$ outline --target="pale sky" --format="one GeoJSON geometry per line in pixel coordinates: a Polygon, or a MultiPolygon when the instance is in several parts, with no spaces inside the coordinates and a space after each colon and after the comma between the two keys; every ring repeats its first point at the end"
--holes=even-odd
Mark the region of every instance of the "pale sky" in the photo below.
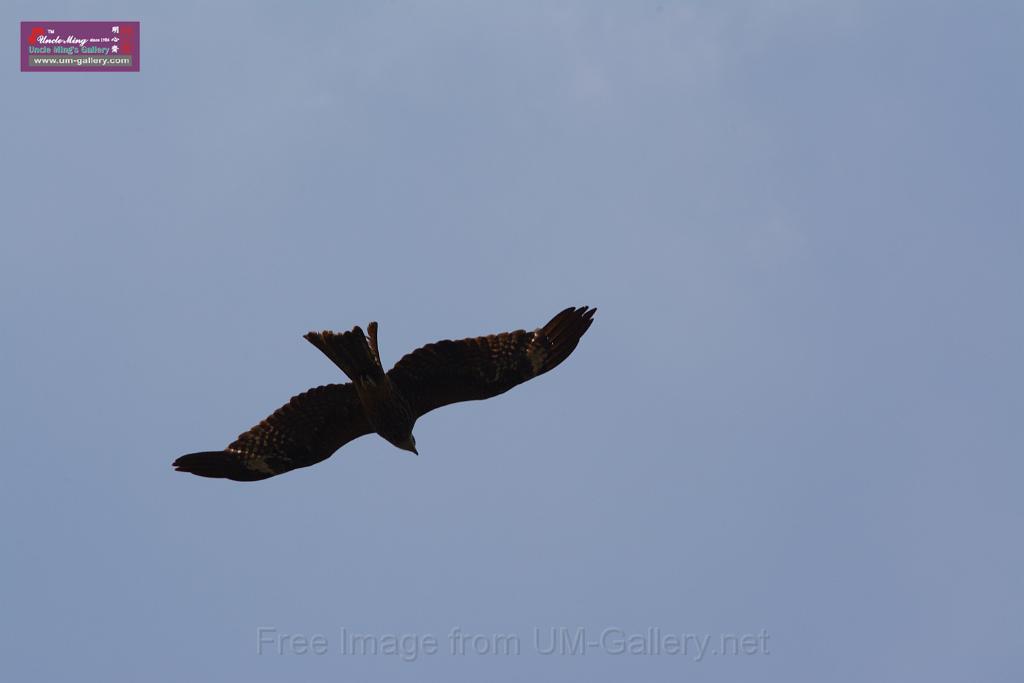
{"type": "Polygon", "coordinates": [[[5,210],[0,251],[0,530],[4,543],[0,660],[5,681],[373,681],[1016,681],[1024,678],[1022,449],[1024,180],[1024,5],[1012,2],[335,2],[8,2],[0,6],[9,41],[22,20],[141,20],[139,74],[24,74],[10,45],[0,75],[0,186],[5,210]],[[298,392],[342,377],[301,335],[378,320],[385,364],[426,342],[538,326],[569,305],[598,306],[597,322],[558,370],[492,400],[440,409],[417,423],[418,458],[366,436],[321,465],[251,485],[175,474],[169,464],[181,453],[221,448],[298,392]],[[408,657],[342,651],[344,633],[436,639],[439,651],[408,657]],[[645,639],[690,638],[687,654],[616,652],[616,633],[645,639]],[[753,654],[695,654],[693,642],[767,635],[753,654]],[[461,637],[517,640],[519,654],[451,652],[461,637]],[[259,645],[263,634],[325,638],[324,655],[259,645]],[[598,642],[583,653],[543,652],[553,629],[598,642]]]}

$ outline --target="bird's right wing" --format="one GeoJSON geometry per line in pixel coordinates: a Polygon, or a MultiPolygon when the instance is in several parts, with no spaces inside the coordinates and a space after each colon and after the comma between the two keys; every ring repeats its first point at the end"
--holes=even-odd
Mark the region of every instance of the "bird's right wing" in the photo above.
{"type": "Polygon", "coordinates": [[[352,383],[320,386],[296,396],[256,426],[241,435],[223,451],[192,453],[178,458],[173,464],[177,471],[189,472],[200,476],[245,481],[261,480],[295,469],[315,464],[327,458],[346,443],[372,431],[352,383]]]}
{"type": "Polygon", "coordinates": [[[446,340],[426,345],[404,356],[387,374],[411,404],[418,417],[438,407],[462,401],[486,399],[500,394],[555,367],[571,354],[591,324],[596,308],[579,307],[564,309],[543,327],[530,332],[523,330],[455,341],[446,340]]]}

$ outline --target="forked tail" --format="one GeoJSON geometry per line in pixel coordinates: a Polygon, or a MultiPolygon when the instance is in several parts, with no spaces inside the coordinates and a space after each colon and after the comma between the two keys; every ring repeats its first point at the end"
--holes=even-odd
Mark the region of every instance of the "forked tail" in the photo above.
{"type": "Polygon", "coordinates": [[[374,383],[385,375],[380,361],[377,343],[377,322],[371,322],[368,327],[369,338],[358,325],[350,331],[341,333],[327,331],[307,333],[304,337],[321,351],[345,373],[358,386],[369,380],[374,383]]]}

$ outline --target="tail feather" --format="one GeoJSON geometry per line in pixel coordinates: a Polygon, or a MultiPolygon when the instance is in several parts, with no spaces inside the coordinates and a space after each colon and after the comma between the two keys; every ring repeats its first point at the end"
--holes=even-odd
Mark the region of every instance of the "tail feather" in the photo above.
{"type": "Polygon", "coordinates": [[[306,333],[305,338],[320,350],[333,362],[354,382],[359,383],[367,378],[376,380],[383,376],[384,372],[379,359],[376,340],[377,324],[374,322],[369,324],[370,336],[369,341],[360,326],[355,326],[351,331],[340,333],[328,331],[306,333]]]}

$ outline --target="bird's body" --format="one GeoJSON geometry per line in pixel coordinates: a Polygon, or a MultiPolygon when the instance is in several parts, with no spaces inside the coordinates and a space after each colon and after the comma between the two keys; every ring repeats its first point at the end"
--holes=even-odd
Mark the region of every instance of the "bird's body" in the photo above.
{"type": "Polygon", "coordinates": [[[349,332],[311,332],[304,335],[348,376],[351,383],[320,386],[298,395],[223,450],[188,454],[174,461],[175,469],[202,476],[247,481],[259,480],[322,461],[351,440],[374,431],[397,447],[417,453],[412,430],[417,419],[434,408],[457,402],[493,397],[553,368],[567,358],[591,324],[596,309],[583,307],[565,309],[544,326],[529,333],[523,330],[455,341],[445,340],[424,346],[403,357],[389,372],[383,372],[377,342],[377,323],[370,323],[367,336],[358,325],[349,332]]]}

